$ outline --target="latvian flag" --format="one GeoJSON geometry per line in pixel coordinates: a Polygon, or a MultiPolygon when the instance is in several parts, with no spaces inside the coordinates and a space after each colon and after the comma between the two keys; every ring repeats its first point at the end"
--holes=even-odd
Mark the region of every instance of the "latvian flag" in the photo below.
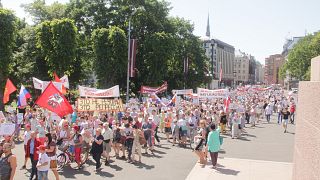
{"type": "Polygon", "coordinates": [[[131,77],[135,77],[136,63],[136,59],[137,43],[137,39],[131,39],[130,42],[130,49],[129,64],[129,76],[131,77]]]}

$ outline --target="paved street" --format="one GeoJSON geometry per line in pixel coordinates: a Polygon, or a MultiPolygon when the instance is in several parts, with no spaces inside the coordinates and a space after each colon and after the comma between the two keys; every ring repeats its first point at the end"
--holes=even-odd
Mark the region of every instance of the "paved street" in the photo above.
{"type": "MultiPolygon", "coordinates": [[[[85,165],[83,170],[75,170],[71,168],[76,166],[72,163],[71,167],[66,167],[61,174],[62,179],[86,179],[90,178],[99,179],[103,179],[107,177],[114,179],[127,179],[129,176],[131,180],[140,179],[151,179],[155,180],[172,179],[182,180],[186,178],[195,165],[197,160],[195,154],[189,149],[174,147],[167,143],[164,139],[161,147],[156,147],[155,155],[144,155],[142,159],[143,163],[135,165],[128,163],[123,160],[114,159],[110,166],[103,167],[102,171],[98,173],[94,172],[94,164],[91,160],[85,165]]],[[[227,159],[226,165],[232,161],[236,162],[236,159],[243,159],[241,162],[246,159],[255,160],[285,162],[289,163],[292,162],[293,149],[294,129],[294,125],[289,125],[289,133],[283,133],[282,126],[275,123],[275,116],[273,116],[272,123],[268,124],[263,121],[253,128],[250,127],[246,128],[247,133],[246,133],[239,139],[231,139],[227,134],[219,156],[227,159]]],[[[26,170],[19,170],[23,163],[23,147],[21,143],[15,147],[14,153],[18,155],[18,167],[16,179],[26,179],[30,173],[26,170]]],[[[53,174],[50,172],[50,176],[52,180],[53,174]]],[[[28,168],[30,168],[30,163],[28,163],[28,168]]],[[[211,165],[208,162],[208,167],[211,165]]]]}

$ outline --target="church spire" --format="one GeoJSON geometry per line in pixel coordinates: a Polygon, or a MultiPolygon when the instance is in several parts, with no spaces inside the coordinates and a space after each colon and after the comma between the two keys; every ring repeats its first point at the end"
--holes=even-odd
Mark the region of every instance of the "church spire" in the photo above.
{"type": "Polygon", "coordinates": [[[207,25],[206,36],[210,38],[210,29],[209,16],[209,12],[208,14],[207,25]]]}

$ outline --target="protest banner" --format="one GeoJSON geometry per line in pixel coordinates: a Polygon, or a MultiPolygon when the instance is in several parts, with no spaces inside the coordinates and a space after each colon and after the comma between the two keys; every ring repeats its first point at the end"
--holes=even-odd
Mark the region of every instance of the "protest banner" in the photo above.
{"type": "Polygon", "coordinates": [[[193,94],[193,89],[186,89],[182,90],[172,90],[172,94],[183,95],[193,94]]]}
{"type": "Polygon", "coordinates": [[[163,84],[159,87],[153,87],[145,86],[141,86],[140,91],[140,93],[145,94],[150,94],[154,93],[156,94],[161,93],[167,90],[168,86],[167,82],[163,82],[165,83],[163,84]]]}
{"type": "Polygon", "coordinates": [[[85,98],[78,98],[77,103],[77,107],[78,111],[106,111],[104,112],[111,111],[122,111],[123,109],[123,105],[121,99],[103,99],[85,98]]]}
{"type": "Polygon", "coordinates": [[[212,90],[201,88],[197,88],[197,91],[199,98],[209,98],[207,99],[216,98],[225,98],[229,95],[229,91],[226,89],[222,89],[212,90]]]}
{"type": "Polygon", "coordinates": [[[0,125],[0,135],[12,135],[15,131],[15,124],[11,123],[3,123],[1,124],[0,125]]]}
{"type": "Polygon", "coordinates": [[[82,86],[79,85],[79,93],[81,97],[118,97],[120,96],[119,89],[119,85],[114,86],[108,89],[102,89],[90,88],[82,86]]]}
{"type": "Polygon", "coordinates": [[[0,111],[0,120],[5,120],[6,119],[2,111],[0,111]]]}
{"type": "Polygon", "coordinates": [[[23,120],[23,113],[18,113],[17,116],[18,124],[21,124],[23,120]]]}

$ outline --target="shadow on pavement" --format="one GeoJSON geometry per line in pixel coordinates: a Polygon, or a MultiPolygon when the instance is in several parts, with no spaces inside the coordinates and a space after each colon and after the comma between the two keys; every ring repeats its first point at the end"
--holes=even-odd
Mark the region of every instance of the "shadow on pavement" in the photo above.
{"type": "Polygon", "coordinates": [[[250,134],[245,133],[240,136],[245,136],[257,138],[255,137],[257,136],[250,134]]]}
{"type": "Polygon", "coordinates": [[[226,175],[230,175],[237,176],[237,175],[240,171],[230,169],[224,168],[220,168],[219,165],[216,169],[216,171],[217,171],[222,174],[226,175]]]}
{"type": "Polygon", "coordinates": [[[148,165],[144,163],[140,162],[142,163],[138,163],[134,164],[136,167],[141,169],[144,168],[148,170],[155,168],[155,166],[153,165],[148,165]]]}
{"type": "Polygon", "coordinates": [[[251,140],[244,137],[240,137],[236,139],[239,139],[237,140],[247,141],[251,141],[251,140]]]}
{"type": "Polygon", "coordinates": [[[221,149],[220,149],[219,153],[221,154],[225,154],[227,152],[225,150],[221,149]]]}
{"type": "Polygon", "coordinates": [[[79,170],[73,169],[73,168],[69,166],[68,168],[68,166],[64,168],[62,172],[61,170],[60,173],[58,170],[59,174],[59,175],[67,179],[69,178],[76,179],[75,175],[77,174],[81,174],[85,176],[89,176],[92,174],[84,169],[86,168],[84,168],[79,170]]]}
{"type": "Polygon", "coordinates": [[[114,177],[114,175],[110,173],[103,171],[98,171],[94,174],[100,175],[102,177],[114,177]]]}
{"type": "Polygon", "coordinates": [[[123,168],[117,165],[111,165],[111,164],[108,166],[116,171],[121,171],[123,168]]]}

